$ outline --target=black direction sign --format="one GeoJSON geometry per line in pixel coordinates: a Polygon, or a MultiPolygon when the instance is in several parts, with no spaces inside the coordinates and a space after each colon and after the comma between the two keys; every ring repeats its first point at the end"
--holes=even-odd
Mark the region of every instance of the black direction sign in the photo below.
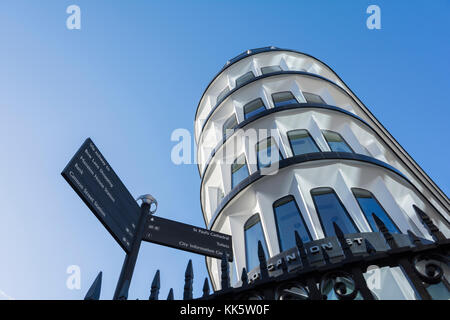
{"type": "Polygon", "coordinates": [[[146,241],[163,245],[182,250],[196,253],[220,259],[223,253],[227,254],[230,261],[233,261],[232,246],[232,236],[221,233],[215,232],[205,229],[155,216],[152,216],[149,220],[146,228],[144,232],[143,240],[146,241]]]}
{"type": "Polygon", "coordinates": [[[70,185],[125,251],[129,254],[136,231],[140,215],[140,209],[137,203],[90,138],[88,138],[83,144],[68,164],[61,174],[70,185]]]}

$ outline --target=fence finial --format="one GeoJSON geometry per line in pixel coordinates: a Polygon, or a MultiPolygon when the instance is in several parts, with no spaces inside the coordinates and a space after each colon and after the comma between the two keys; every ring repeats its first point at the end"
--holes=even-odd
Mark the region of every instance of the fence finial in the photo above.
{"type": "Polygon", "coordinates": [[[367,238],[364,239],[364,240],[366,248],[366,252],[371,255],[376,253],[377,252],[376,250],[367,238]]]}
{"type": "Polygon", "coordinates": [[[288,268],[285,258],[281,258],[281,267],[283,274],[289,273],[288,272],[288,268]]]}
{"type": "Polygon", "coordinates": [[[102,276],[102,272],[100,271],[88,291],[84,299],[85,300],[99,300],[101,291],[102,276]]]}
{"type": "Polygon", "coordinates": [[[387,228],[384,223],[378,216],[373,213],[372,212],[372,216],[379,230],[383,235],[386,241],[392,249],[397,248],[398,248],[398,246],[394,238],[387,228]]]}
{"type": "Polygon", "coordinates": [[[303,242],[296,229],[294,232],[295,240],[298,251],[300,255],[301,261],[304,269],[310,266],[305,250],[303,242]]]}
{"type": "Polygon", "coordinates": [[[118,298],[118,300],[127,300],[128,298],[128,294],[130,283],[130,281],[129,280],[125,280],[123,285],[120,291],[118,298]]]}
{"type": "Polygon", "coordinates": [[[262,244],[260,240],[258,240],[258,256],[260,268],[260,271],[261,279],[266,279],[269,277],[267,268],[267,264],[264,250],[262,244]]]}
{"type": "Polygon", "coordinates": [[[433,222],[427,214],[422,210],[415,205],[413,205],[413,207],[417,214],[421,219],[424,224],[425,224],[435,240],[439,241],[440,240],[446,240],[446,238],[439,229],[433,222]]]}
{"type": "Polygon", "coordinates": [[[225,252],[222,254],[221,265],[221,286],[222,290],[228,289],[230,286],[229,267],[229,265],[227,259],[227,255],[225,252]]]}
{"type": "Polygon", "coordinates": [[[242,286],[244,286],[248,285],[248,278],[247,271],[245,267],[242,268],[241,278],[242,286]]]}
{"type": "Polygon", "coordinates": [[[167,300],[174,300],[173,288],[172,290],[172,287],[169,291],[167,298],[167,300]]]}
{"type": "Polygon", "coordinates": [[[193,279],[194,277],[192,264],[192,260],[189,260],[185,273],[185,283],[184,287],[183,300],[192,300],[193,298],[193,279]]]}
{"type": "Polygon", "coordinates": [[[203,297],[207,297],[209,295],[210,291],[209,282],[207,277],[205,277],[204,283],[202,291],[203,291],[203,297]]]}
{"type": "Polygon", "coordinates": [[[330,258],[328,254],[327,249],[326,249],[323,247],[321,247],[324,263],[327,265],[331,263],[330,258]]]}
{"type": "Polygon", "coordinates": [[[342,230],[336,222],[333,222],[333,226],[335,231],[336,236],[340,244],[345,256],[345,258],[350,258],[354,256],[352,251],[345,238],[344,234],[342,230]]]}
{"type": "Polygon", "coordinates": [[[415,246],[421,246],[422,244],[422,242],[419,237],[410,230],[407,230],[407,233],[415,246]]]}
{"type": "Polygon", "coordinates": [[[153,279],[151,287],[151,291],[150,295],[149,300],[158,300],[160,287],[160,272],[161,271],[157,270],[153,279]]]}

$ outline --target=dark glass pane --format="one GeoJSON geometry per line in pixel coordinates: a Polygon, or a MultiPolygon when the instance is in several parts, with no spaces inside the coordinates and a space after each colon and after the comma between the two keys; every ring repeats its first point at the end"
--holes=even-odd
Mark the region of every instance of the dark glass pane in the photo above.
{"type": "Polygon", "coordinates": [[[308,153],[317,152],[321,152],[309,134],[307,130],[296,130],[288,132],[288,136],[291,146],[294,155],[298,155],[308,153]]]}
{"type": "Polygon", "coordinates": [[[231,169],[232,173],[232,188],[233,188],[248,176],[248,171],[246,163],[245,158],[244,156],[240,156],[240,157],[236,159],[232,165],[231,169]]]}
{"type": "Polygon", "coordinates": [[[259,98],[247,103],[244,107],[244,115],[245,119],[247,119],[265,110],[266,110],[263,102],[261,98],[259,98]]]}
{"type": "Polygon", "coordinates": [[[304,243],[310,241],[310,237],[307,230],[303,219],[299,211],[295,202],[296,201],[289,197],[283,201],[275,205],[274,210],[278,234],[280,246],[280,251],[282,251],[295,247],[296,243],[295,242],[294,231],[297,231],[301,238],[304,243]]]}
{"type": "Polygon", "coordinates": [[[216,105],[217,104],[223,100],[223,99],[230,91],[229,87],[227,86],[218,96],[216,101],[216,105]]]}
{"type": "Polygon", "coordinates": [[[227,131],[235,129],[238,123],[237,122],[236,116],[233,114],[231,117],[226,120],[223,126],[223,136],[226,137],[227,137],[227,131]]]}
{"type": "Polygon", "coordinates": [[[261,69],[262,74],[266,74],[271,73],[278,72],[282,71],[281,67],[276,65],[275,66],[271,66],[263,67],[261,69]]]}
{"type": "Polygon", "coordinates": [[[373,231],[375,232],[379,231],[377,226],[372,216],[372,212],[385,224],[390,233],[401,233],[391,219],[372,194],[368,191],[361,189],[352,189],[353,193],[373,231]]]}
{"type": "Polygon", "coordinates": [[[321,104],[325,104],[324,100],[318,95],[312,93],[304,92],[303,91],[303,95],[308,103],[314,103],[321,104]]]}
{"type": "Polygon", "coordinates": [[[294,104],[298,103],[298,102],[290,91],[283,91],[285,92],[281,92],[272,94],[272,97],[274,104],[275,107],[280,107],[285,105],[294,104]]]}
{"type": "Polygon", "coordinates": [[[323,131],[322,131],[325,138],[331,150],[335,152],[353,152],[353,151],[350,147],[345,141],[340,134],[339,134],[335,132],[325,130],[323,131]]]}
{"type": "Polygon", "coordinates": [[[236,87],[238,87],[250,80],[254,78],[256,78],[251,70],[240,77],[236,79],[236,87]]]}
{"type": "Polygon", "coordinates": [[[266,167],[271,165],[273,163],[278,161],[283,158],[282,157],[282,156],[278,149],[276,143],[272,140],[274,139],[270,138],[265,140],[258,143],[256,147],[257,154],[258,168],[266,167]]]}
{"type": "Polygon", "coordinates": [[[269,257],[265,240],[260,220],[258,215],[255,215],[248,220],[244,228],[245,232],[246,259],[247,269],[249,271],[258,266],[259,266],[258,251],[258,241],[261,241],[265,254],[267,260],[269,257]]]}
{"type": "Polygon", "coordinates": [[[334,222],[338,225],[343,232],[345,234],[358,232],[353,222],[348,214],[346,210],[341,203],[337,196],[332,189],[328,188],[321,188],[319,189],[315,189],[311,191],[312,196],[315,204],[326,236],[335,236],[335,233],[333,223],[334,222]]]}

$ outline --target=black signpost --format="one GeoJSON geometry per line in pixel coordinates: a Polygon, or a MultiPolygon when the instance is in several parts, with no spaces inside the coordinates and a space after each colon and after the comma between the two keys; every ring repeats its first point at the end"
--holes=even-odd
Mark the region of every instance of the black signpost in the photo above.
{"type": "Polygon", "coordinates": [[[150,211],[151,205],[157,202],[150,195],[139,197],[143,200],[140,209],[137,203],[90,138],[88,138],[70,161],[61,174],[70,185],[125,251],[126,255],[113,299],[127,299],[128,291],[142,240],[220,259],[225,253],[229,260],[233,260],[231,236],[178,222],[151,215],[155,211],[150,211]]]}

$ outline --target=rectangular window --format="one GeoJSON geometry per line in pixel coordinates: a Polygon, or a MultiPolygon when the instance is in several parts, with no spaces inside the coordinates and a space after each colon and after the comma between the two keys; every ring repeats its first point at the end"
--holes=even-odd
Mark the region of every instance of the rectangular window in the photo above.
{"type": "Polygon", "coordinates": [[[377,200],[372,193],[366,190],[357,188],[353,188],[352,191],[360,207],[371,227],[374,232],[378,232],[379,231],[378,227],[373,218],[372,214],[375,214],[386,226],[389,232],[394,233],[401,233],[397,227],[377,200]]]}
{"type": "Polygon", "coordinates": [[[287,132],[292,151],[295,156],[303,154],[317,152],[321,152],[307,130],[300,129],[302,130],[296,130],[287,132]]]}
{"type": "Polygon", "coordinates": [[[216,104],[220,103],[224,98],[230,91],[229,87],[227,86],[226,88],[222,90],[220,94],[218,96],[216,102],[216,104]]]}
{"type": "Polygon", "coordinates": [[[326,104],[324,100],[318,95],[311,93],[306,92],[302,92],[302,93],[305,98],[308,104],[309,103],[322,104],[326,104]]]}
{"type": "Polygon", "coordinates": [[[344,234],[354,233],[358,232],[355,224],[332,188],[318,188],[312,190],[311,193],[324,232],[326,237],[336,236],[333,223],[337,224],[344,234]]]}
{"type": "Polygon", "coordinates": [[[266,110],[266,109],[263,102],[261,98],[258,98],[248,103],[243,107],[244,111],[244,118],[246,119],[250,118],[263,111],[266,110]]]}
{"type": "Polygon", "coordinates": [[[256,146],[257,157],[257,161],[258,169],[269,166],[273,163],[277,162],[283,158],[273,138],[269,138],[259,142],[256,146]]]}
{"type": "Polygon", "coordinates": [[[292,104],[297,104],[298,102],[294,96],[290,91],[283,91],[285,92],[280,92],[272,94],[272,96],[273,102],[275,107],[279,107],[292,104]]]}
{"type": "Polygon", "coordinates": [[[232,188],[233,188],[237,185],[249,175],[249,174],[246,162],[245,157],[244,155],[240,155],[234,162],[231,167],[232,179],[232,188]]]}
{"type": "Polygon", "coordinates": [[[311,240],[309,233],[307,229],[303,218],[298,208],[294,198],[291,196],[287,196],[275,202],[273,206],[280,248],[281,252],[296,246],[294,232],[297,231],[301,239],[305,243],[311,240]]]}
{"type": "Polygon", "coordinates": [[[277,65],[273,65],[275,66],[270,66],[262,67],[261,70],[262,74],[267,74],[271,73],[278,72],[282,71],[281,67],[277,65]]]}
{"type": "Polygon", "coordinates": [[[256,78],[255,77],[252,71],[250,71],[248,72],[236,79],[236,87],[238,87],[254,78],[256,78]]]}
{"type": "Polygon", "coordinates": [[[323,130],[322,132],[331,150],[335,152],[348,152],[352,153],[353,151],[351,148],[342,137],[339,133],[327,130],[323,130]]]}
{"type": "Polygon", "coordinates": [[[255,267],[259,266],[258,249],[258,241],[261,241],[265,254],[267,260],[269,257],[267,247],[264,235],[259,216],[258,214],[255,214],[246,222],[244,227],[245,239],[246,257],[246,261],[247,271],[251,271],[255,267]]]}

